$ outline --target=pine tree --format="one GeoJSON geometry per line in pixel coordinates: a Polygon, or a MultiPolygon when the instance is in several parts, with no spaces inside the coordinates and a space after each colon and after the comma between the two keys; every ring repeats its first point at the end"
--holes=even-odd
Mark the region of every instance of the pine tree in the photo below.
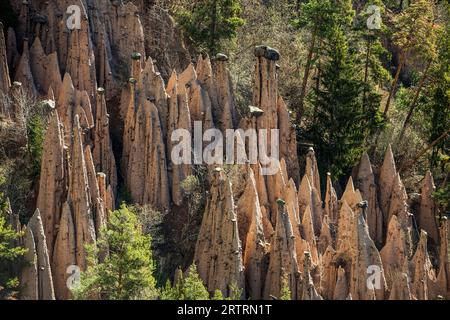
{"type": "Polygon", "coordinates": [[[154,267],[151,249],[151,238],[147,235],[143,235],[135,214],[123,204],[119,209],[111,213],[107,225],[101,230],[97,245],[87,245],[89,265],[86,271],[81,274],[80,286],[74,290],[74,296],[78,299],[85,299],[98,298],[107,300],[152,299],[157,297],[157,292],[155,288],[155,280],[153,276],[154,267]],[[99,253],[108,252],[102,262],[96,263],[99,253]]]}
{"type": "Polygon", "coordinates": [[[242,298],[243,293],[243,289],[238,286],[236,282],[234,282],[230,285],[229,290],[230,294],[229,299],[232,300],[241,300],[242,298]]]}
{"type": "Polygon", "coordinates": [[[347,169],[355,164],[364,150],[366,141],[368,137],[380,123],[381,118],[378,114],[378,109],[380,97],[376,92],[368,91],[363,79],[355,70],[355,54],[349,48],[348,40],[345,36],[343,28],[335,25],[323,48],[326,61],[322,66],[320,86],[314,89],[309,99],[316,112],[314,119],[307,124],[304,135],[314,146],[318,154],[319,166],[323,172],[330,171],[334,177],[338,177],[345,173],[347,169]],[[363,106],[362,99],[364,91],[367,95],[367,103],[363,106]]]}
{"type": "MultiPolygon", "coordinates": [[[[198,274],[195,264],[194,264],[189,267],[187,278],[182,276],[181,270],[176,274],[173,287],[170,285],[170,281],[168,280],[165,287],[161,292],[160,299],[165,300],[209,300],[209,294],[198,274]]],[[[220,299],[221,295],[220,297],[216,291],[215,298],[220,299]]]]}
{"type": "MultiPolygon", "coordinates": [[[[436,60],[438,63],[436,67],[433,71],[433,77],[436,81],[432,82],[431,119],[431,130],[429,138],[429,142],[435,141],[445,130],[446,128],[450,128],[450,4],[447,3],[443,9],[443,23],[442,28],[439,34],[440,42],[439,40],[438,55],[436,60]]],[[[433,153],[432,162],[436,161],[438,152],[450,154],[450,143],[449,138],[436,145],[433,149],[433,153]]]]}
{"type": "Polygon", "coordinates": [[[431,167],[440,169],[444,176],[444,182],[438,187],[435,197],[442,211],[447,213],[450,208],[450,186],[449,182],[450,178],[450,115],[450,4],[445,4],[444,11],[444,23],[439,35],[441,40],[438,49],[438,53],[437,64],[432,73],[432,78],[435,80],[431,82],[431,98],[426,113],[430,125],[428,141],[431,144],[435,143],[431,155],[430,161],[431,167]],[[447,135],[442,138],[446,131],[447,135]]]}
{"type": "Polygon", "coordinates": [[[304,100],[307,95],[308,87],[308,82],[313,65],[320,60],[321,52],[321,43],[329,36],[332,31],[334,26],[338,24],[349,24],[352,20],[353,15],[352,4],[349,0],[342,1],[324,0],[310,0],[300,6],[299,17],[293,22],[297,27],[308,30],[310,36],[307,57],[303,76],[302,85],[300,89],[300,102],[297,111],[297,121],[300,122],[304,111],[304,100]]]}
{"type": "Polygon", "coordinates": [[[209,296],[208,292],[198,274],[195,264],[193,264],[189,269],[188,276],[184,279],[183,286],[183,295],[185,300],[208,300],[209,296]]]}
{"type": "Polygon", "coordinates": [[[170,280],[167,280],[165,285],[164,288],[161,289],[159,297],[162,300],[180,300],[181,295],[179,291],[178,289],[177,291],[176,284],[173,288],[171,285],[170,280]]]}
{"type": "MultiPolygon", "coordinates": [[[[387,117],[391,101],[395,94],[402,69],[407,61],[408,54],[412,54],[421,59],[427,61],[427,65],[435,58],[436,52],[436,34],[434,31],[434,23],[433,0],[413,0],[409,7],[394,18],[394,25],[395,31],[392,38],[394,42],[400,49],[399,59],[396,72],[389,94],[384,111],[384,116],[387,117]]],[[[429,68],[426,68],[425,76],[429,68]]]]}
{"type": "Polygon", "coordinates": [[[384,87],[391,78],[390,74],[383,65],[382,59],[390,58],[390,54],[382,45],[380,38],[386,35],[387,31],[386,25],[382,22],[382,17],[384,13],[384,8],[382,0],[373,0],[367,2],[365,7],[356,17],[354,28],[350,34],[352,39],[354,50],[357,51],[357,58],[355,62],[355,70],[362,70],[365,87],[363,97],[363,105],[372,102],[366,98],[369,91],[375,91],[375,86],[384,87]],[[379,22],[375,20],[374,11],[368,9],[375,6],[379,10],[380,18],[379,22]],[[378,22],[378,26],[369,27],[368,22],[373,23],[378,22]]]}
{"type": "MultiPolygon", "coordinates": [[[[22,234],[20,232],[16,232],[10,225],[7,220],[9,205],[7,200],[3,193],[0,190],[0,298],[5,298],[13,293],[18,288],[19,282],[16,273],[15,275],[13,265],[17,268],[20,264],[20,259],[25,253],[27,250],[17,245],[17,241],[22,234]]],[[[0,174],[0,185],[4,183],[2,176],[0,174]]]]}
{"type": "Polygon", "coordinates": [[[192,2],[191,7],[180,7],[176,9],[175,13],[178,21],[185,31],[190,40],[198,47],[207,51],[212,56],[218,53],[224,46],[223,40],[231,40],[236,37],[238,28],[246,22],[240,17],[242,9],[239,0],[200,0],[192,2]]]}
{"type": "Polygon", "coordinates": [[[214,295],[212,299],[213,300],[224,300],[223,294],[222,294],[221,290],[216,289],[214,293],[214,295]]]}

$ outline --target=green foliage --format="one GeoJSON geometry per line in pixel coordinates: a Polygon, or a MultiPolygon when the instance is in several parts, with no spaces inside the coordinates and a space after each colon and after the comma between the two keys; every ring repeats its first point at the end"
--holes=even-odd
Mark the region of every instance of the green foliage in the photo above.
{"type": "Polygon", "coordinates": [[[176,286],[172,287],[169,279],[168,279],[165,286],[161,291],[159,297],[162,300],[181,300],[180,296],[181,298],[180,286],[174,285],[176,286]]]}
{"type": "Polygon", "coordinates": [[[355,13],[352,8],[352,1],[346,0],[338,2],[330,0],[310,0],[301,5],[298,18],[293,20],[293,24],[299,28],[305,28],[309,29],[314,33],[316,33],[319,38],[327,38],[333,34],[333,27],[337,25],[350,25],[355,13]]]}
{"type": "MultiPolygon", "coordinates": [[[[11,294],[13,290],[17,289],[19,284],[17,276],[14,273],[13,266],[17,266],[20,265],[20,259],[25,253],[27,250],[17,245],[18,240],[22,234],[14,230],[7,221],[9,206],[4,194],[0,191],[0,298],[4,298],[11,294]]],[[[4,177],[0,174],[0,185],[2,185],[5,181],[4,177]]]]}
{"type": "Polygon", "coordinates": [[[440,210],[440,212],[450,212],[450,184],[447,183],[446,185],[437,189],[433,196],[440,210]]]}
{"type": "Polygon", "coordinates": [[[284,98],[289,109],[293,110],[298,104],[300,94],[298,89],[301,85],[302,63],[305,49],[305,45],[302,33],[290,22],[296,17],[296,4],[289,0],[281,0],[273,1],[263,4],[259,1],[252,0],[245,3],[242,15],[246,22],[239,30],[236,40],[229,47],[229,58],[228,65],[233,79],[237,118],[237,123],[248,113],[248,105],[252,105],[254,77],[254,69],[255,57],[253,51],[255,45],[264,44],[276,49],[280,52],[281,58],[278,62],[280,66],[278,70],[279,79],[278,88],[280,95],[284,98]]]}
{"type": "Polygon", "coordinates": [[[161,264],[162,258],[162,251],[166,250],[167,240],[164,232],[163,223],[163,214],[160,212],[154,209],[149,205],[138,205],[136,204],[129,207],[129,211],[135,212],[138,220],[142,226],[142,234],[151,236],[151,245],[153,254],[153,258],[155,262],[155,272],[154,272],[158,285],[163,285],[166,278],[165,273],[161,264]]]}
{"type": "MultiPolygon", "coordinates": [[[[189,223],[193,223],[201,221],[201,220],[206,202],[206,193],[207,187],[205,179],[206,179],[204,168],[200,168],[196,173],[185,178],[181,183],[181,188],[184,190],[187,201],[188,207],[188,218],[187,225],[189,228],[193,227],[189,223]]],[[[192,232],[191,228],[188,232],[192,232]]]]}
{"type": "MultiPolygon", "coordinates": [[[[397,91],[395,98],[395,108],[392,109],[390,113],[389,120],[383,128],[383,130],[379,138],[377,152],[371,160],[381,165],[383,160],[385,151],[389,144],[391,144],[396,158],[399,163],[406,161],[411,161],[417,155],[418,149],[423,148],[424,143],[424,139],[426,139],[426,129],[428,125],[424,119],[422,112],[417,112],[411,125],[410,130],[407,130],[403,139],[393,144],[393,137],[398,137],[400,133],[404,120],[408,111],[408,107],[413,98],[413,89],[400,86],[397,91]]],[[[425,171],[424,169],[420,169],[421,164],[414,169],[420,176],[424,175],[425,171]]],[[[408,170],[404,170],[402,177],[404,183],[408,183],[407,178],[409,167],[408,170]]],[[[422,104],[419,109],[422,109],[422,104]]]]}
{"type": "Polygon", "coordinates": [[[395,12],[398,12],[403,10],[408,7],[411,0],[383,0],[383,3],[386,7],[395,12]]]}
{"type": "Polygon", "coordinates": [[[319,165],[322,172],[330,171],[335,178],[342,175],[357,162],[367,145],[367,139],[381,124],[381,116],[378,110],[380,99],[380,95],[368,88],[361,77],[354,71],[354,54],[349,49],[348,42],[341,27],[334,27],[333,33],[327,40],[323,53],[327,58],[321,69],[320,86],[315,88],[309,98],[310,103],[315,111],[313,120],[309,122],[303,134],[314,146],[318,154],[319,165]],[[365,105],[362,98],[365,88],[367,97],[365,105]]]}
{"type": "MultiPolygon", "coordinates": [[[[299,16],[294,23],[302,30],[306,29],[311,35],[311,43],[316,43],[312,48],[312,66],[315,70],[313,79],[316,83],[310,86],[306,101],[306,109],[300,108],[298,112],[305,112],[297,116],[300,141],[312,143],[317,151],[320,169],[323,173],[330,171],[336,179],[345,173],[355,164],[368,144],[368,140],[377,128],[382,126],[383,119],[379,111],[381,95],[376,88],[376,84],[384,84],[389,77],[381,62],[381,57],[387,53],[383,50],[377,33],[368,29],[366,23],[368,17],[363,12],[356,16],[352,6],[352,1],[325,1],[311,0],[302,4],[299,16]]],[[[377,0],[366,4],[381,4],[377,0]]]]}
{"type": "Polygon", "coordinates": [[[185,300],[208,300],[209,296],[208,292],[199,276],[195,265],[192,265],[189,270],[188,276],[184,279],[183,286],[183,296],[185,300]]]}
{"type": "Polygon", "coordinates": [[[243,293],[243,289],[238,286],[237,283],[233,282],[230,286],[229,291],[230,289],[230,294],[229,299],[232,300],[241,300],[242,298],[243,293]]]}
{"type": "Polygon", "coordinates": [[[207,51],[211,56],[221,51],[224,47],[224,40],[231,40],[236,37],[237,29],[244,24],[244,20],[240,17],[242,9],[239,0],[201,0],[193,2],[190,6],[183,6],[176,8],[175,17],[184,30],[187,35],[194,44],[200,48],[207,51]]]}
{"type": "Polygon", "coordinates": [[[282,280],[282,284],[280,300],[291,300],[291,291],[289,286],[287,277],[285,275],[282,280]]]}
{"type": "Polygon", "coordinates": [[[0,174],[4,180],[0,185],[0,192],[3,192],[5,196],[9,199],[12,210],[15,214],[18,214],[22,223],[26,223],[29,218],[29,214],[26,201],[30,195],[30,191],[32,188],[32,180],[29,173],[30,171],[28,158],[23,155],[23,158],[11,159],[7,159],[0,163],[0,174]]]}
{"type": "Polygon", "coordinates": [[[170,286],[170,281],[167,281],[165,288],[161,292],[160,299],[165,300],[209,300],[209,294],[198,274],[195,264],[192,264],[189,269],[188,275],[185,279],[180,271],[173,287],[170,286]]]}
{"type": "MultiPolygon", "coordinates": [[[[438,50],[438,56],[436,66],[432,73],[432,77],[437,80],[431,84],[431,97],[429,106],[430,112],[425,113],[429,116],[430,126],[428,142],[431,143],[442,135],[450,126],[450,4],[446,4],[444,16],[444,23],[438,34],[440,39],[438,50]]],[[[444,139],[432,149],[431,164],[435,166],[439,164],[439,159],[446,155],[450,155],[450,139],[444,139]]]]}
{"type": "Polygon", "coordinates": [[[302,126],[302,119],[305,115],[305,98],[308,94],[308,81],[311,77],[313,67],[315,67],[315,87],[318,88],[320,86],[321,66],[323,58],[324,41],[332,36],[336,27],[348,28],[351,24],[354,14],[352,7],[352,3],[350,0],[338,1],[324,1],[311,0],[301,5],[299,12],[299,18],[294,20],[294,24],[298,27],[302,27],[307,30],[310,35],[309,42],[309,47],[307,57],[305,61],[305,67],[300,92],[299,104],[296,108],[295,118],[298,126],[302,126]]]}
{"type": "Polygon", "coordinates": [[[160,251],[156,251],[157,254],[161,253],[162,258],[158,263],[158,283],[165,284],[166,280],[170,277],[175,269],[179,267],[184,269],[188,268],[192,260],[203,215],[207,197],[207,190],[210,188],[207,180],[207,168],[203,166],[193,166],[193,175],[187,177],[180,183],[184,193],[183,203],[179,206],[174,204],[169,212],[164,215],[163,229],[164,237],[164,243],[161,243],[160,251]]]}
{"type": "Polygon", "coordinates": [[[384,7],[381,0],[373,0],[367,2],[363,10],[356,16],[352,31],[349,35],[351,40],[350,43],[352,50],[354,50],[356,55],[355,65],[355,69],[362,74],[364,73],[368,82],[382,86],[386,86],[390,82],[392,77],[383,64],[391,60],[391,55],[387,49],[383,47],[380,38],[388,35],[389,30],[382,20],[380,22],[380,29],[370,29],[367,25],[368,20],[373,13],[374,12],[368,10],[369,7],[374,5],[380,8],[380,14],[382,18],[385,13],[384,7]]]}
{"type": "MultiPolygon", "coordinates": [[[[174,284],[172,287],[169,280],[166,283],[165,287],[161,290],[160,297],[161,300],[210,300],[210,295],[207,290],[198,274],[195,264],[192,264],[189,268],[187,277],[184,277],[180,269],[178,269],[175,276],[174,284]]],[[[236,283],[231,284],[229,289],[230,293],[229,297],[225,298],[220,290],[216,289],[211,300],[241,300],[243,290],[238,287],[236,283]]]]}
{"type": "MultiPolygon", "coordinates": [[[[6,198],[4,194],[0,188],[0,212],[2,213],[7,211],[8,206],[6,198]]],[[[0,171],[0,186],[4,185],[6,183],[6,179],[3,174],[4,173],[0,171]]]]}
{"type": "Polygon", "coordinates": [[[34,192],[30,192],[39,181],[39,177],[48,116],[49,112],[54,109],[54,102],[49,100],[37,102],[34,96],[30,95],[22,88],[7,95],[0,93],[2,101],[11,109],[15,103],[23,113],[15,122],[8,120],[0,119],[0,171],[6,180],[0,187],[0,189],[9,198],[13,212],[19,215],[22,223],[27,223],[30,214],[29,210],[30,198],[34,196],[34,192]]]}
{"type": "Polygon", "coordinates": [[[393,40],[396,45],[400,47],[404,54],[406,54],[410,52],[421,58],[428,60],[436,58],[436,34],[434,28],[434,11],[433,13],[434,4],[432,0],[417,0],[412,1],[411,5],[394,18],[394,23],[395,31],[393,35],[393,40]]]}
{"type": "Polygon", "coordinates": [[[87,246],[89,264],[87,270],[81,274],[80,286],[74,290],[74,296],[78,299],[100,298],[105,300],[152,299],[156,298],[157,294],[153,274],[154,268],[151,247],[151,239],[149,235],[143,235],[135,213],[129,210],[123,203],[119,209],[111,213],[108,223],[101,231],[97,244],[87,246]],[[103,253],[108,253],[101,262],[96,263],[97,258],[103,253]]]}
{"type": "Polygon", "coordinates": [[[46,124],[44,119],[39,115],[32,115],[27,121],[28,150],[30,158],[30,168],[32,177],[38,177],[40,172],[42,155],[43,153],[43,147],[45,136],[46,129],[45,128],[46,124]]]}
{"type": "Polygon", "coordinates": [[[225,300],[225,298],[224,298],[222,293],[221,290],[216,289],[214,293],[213,298],[210,300],[225,300]]]}
{"type": "Polygon", "coordinates": [[[181,186],[184,191],[188,194],[192,194],[196,192],[200,186],[199,178],[194,175],[191,175],[187,177],[181,182],[181,186]]]}
{"type": "MultiPolygon", "coordinates": [[[[402,163],[412,163],[403,172],[404,181],[409,177],[414,180],[414,175],[424,175],[427,170],[431,170],[438,185],[447,180],[448,170],[447,158],[450,154],[450,144],[449,139],[442,136],[450,127],[450,15],[450,5],[442,3],[440,7],[436,7],[434,32],[438,38],[436,52],[436,57],[432,62],[423,84],[423,88],[417,98],[414,111],[409,120],[409,125],[405,130],[403,139],[397,141],[395,145],[396,158],[402,163]],[[441,138],[429,151],[420,158],[415,160],[419,151],[432,143],[441,138]]],[[[417,92],[417,86],[422,76],[417,68],[413,68],[411,73],[413,77],[412,87],[400,86],[395,97],[395,109],[391,113],[389,129],[382,134],[388,137],[397,136],[397,129],[403,122],[415,99],[417,92]]],[[[420,65],[422,69],[427,60],[420,65]]]]}

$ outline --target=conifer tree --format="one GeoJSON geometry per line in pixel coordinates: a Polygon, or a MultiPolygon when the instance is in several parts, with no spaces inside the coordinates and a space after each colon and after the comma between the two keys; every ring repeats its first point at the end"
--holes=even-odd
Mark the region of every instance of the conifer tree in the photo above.
{"type": "MultiPolygon", "coordinates": [[[[425,113],[428,117],[430,125],[428,141],[431,144],[441,137],[450,127],[450,4],[445,4],[443,10],[443,22],[442,27],[439,32],[439,37],[441,40],[438,47],[438,54],[435,65],[431,73],[430,90],[430,97],[428,105],[426,107],[428,112],[425,113]]],[[[431,162],[432,167],[440,165],[443,172],[447,171],[447,175],[450,175],[450,140],[447,136],[436,143],[432,149],[431,162]]],[[[450,198],[449,194],[446,195],[450,198]]]]}
{"type": "Polygon", "coordinates": [[[242,298],[243,293],[243,289],[238,286],[236,282],[233,282],[229,287],[229,291],[230,293],[228,298],[231,300],[241,300],[242,298]]]}
{"type": "Polygon", "coordinates": [[[212,299],[213,300],[224,300],[224,298],[222,292],[220,290],[216,289],[214,293],[214,295],[212,299]]]}
{"type": "Polygon", "coordinates": [[[300,121],[304,111],[304,100],[307,95],[308,89],[308,81],[310,77],[310,73],[315,62],[320,60],[321,54],[320,45],[332,32],[334,26],[338,24],[348,24],[352,21],[352,17],[354,13],[352,9],[352,3],[348,0],[343,1],[323,0],[310,0],[300,5],[299,16],[294,22],[297,27],[308,30],[310,35],[308,50],[300,93],[300,100],[297,112],[297,121],[300,121]]]}
{"type": "Polygon", "coordinates": [[[107,225],[101,229],[97,245],[87,245],[89,266],[86,271],[82,273],[79,287],[74,290],[74,296],[78,299],[126,300],[133,299],[152,299],[157,297],[155,286],[156,282],[153,275],[154,267],[152,256],[150,236],[142,234],[141,227],[134,213],[123,203],[119,209],[111,213],[107,225]],[[97,262],[98,257],[106,252],[103,261],[97,262]]]}
{"type": "MultiPolygon", "coordinates": [[[[170,285],[170,281],[168,280],[165,287],[161,292],[160,297],[163,300],[209,300],[209,294],[198,274],[195,264],[192,264],[189,269],[187,277],[184,277],[181,270],[177,271],[174,282],[173,286],[170,285]]],[[[223,297],[216,292],[215,297],[217,300],[221,300],[223,297]]]]}
{"type": "MultiPolygon", "coordinates": [[[[434,89],[433,97],[433,101],[431,113],[432,116],[431,129],[429,141],[431,143],[441,136],[444,131],[450,129],[450,72],[449,68],[450,64],[450,60],[447,56],[447,65],[442,67],[444,75],[434,89]]],[[[432,163],[437,163],[438,155],[440,153],[449,157],[450,151],[450,140],[448,139],[444,139],[433,148],[432,163]]]]}
{"type": "Polygon", "coordinates": [[[177,19],[190,39],[195,45],[205,50],[212,56],[218,53],[224,46],[223,40],[231,40],[236,37],[237,29],[246,22],[240,17],[242,9],[239,0],[200,0],[192,2],[189,7],[179,7],[175,12],[177,19]]]}
{"type": "Polygon", "coordinates": [[[183,284],[183,296],[185,300],[208,300],[209,296],[208,292],[203,283],[203,282],[198,274],[195,264],[193,264],[189,269],[188,276],[184,279],[183,284]]]}
{"type": "Polygon", "coordinates": [[[391,80],[390,74],[383,65],[382,58],[386,59],[391,56],[388,51],[382,45],[380,38],[386,35],[387,29],[382,18],[385,12],[382,0],[372,0],[367,2],[366,6],[356,17],[354,30],[351,34],[354,48],[357,53],[357,58],[355,62],[355,70],[361,70],[363,74],[364,83],[366,87],[363,94],[363,105],[372,102],[366,98],[369,91],[375,91],[375,86],[384,87],[387,82],[391,80]],[[375,7],[378,11],[378,14],[374,9],[375,7]]]}
{"type": "Polygon", "coordinates": [[[345,173],[347,169],[355,164],[364,150],[368,136],[373,133],[376,127],[380,125],[381,118],[378,114],[380,95],[370,90],[365,92],[366,87],[363,79],[355,70],[355,53],[349,49],[348,41],[341,26],[334,26],[323,48],[326,61],[322,66],[320,86],[314,89],[309,99],[316,112],[316,117],[307,124],[304,135],[309,141],[313,143],[318,155],[320,169],[324,172],[330,171],[334,177],[338,177],[345,173]],[[367,96],[367,103],[363,106],[362,99],[364,92],[367,96]]]}

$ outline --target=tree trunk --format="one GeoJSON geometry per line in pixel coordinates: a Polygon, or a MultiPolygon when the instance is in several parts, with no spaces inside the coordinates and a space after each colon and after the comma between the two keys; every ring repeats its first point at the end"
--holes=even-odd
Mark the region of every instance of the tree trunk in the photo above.
{"type": "Polygon", "coordinates": [[[416,90],[414,98],[409,107],[409,111],[405,120],[398,140],[399,140],[400,142],[403,137],[407,127],[408,126],[415,108],[422,89],[424,85],[424,83],[428,75],[428,72],[431,65],[432,61],[430,60],[427,65],[425,70],[419,83],[417,90],[416,90]]]}
{"type": "Polygon", "coordinates": [[[217,19],[217,0],[214,0],[212,4],[211,21],[211,25],[210,44],[210,55],[212,56],[216,54],[216,39],[217,19]]]}
{"type": "MultiPolygon", "coordinates": [[[[318,91],[320,87],[321,75],[321,61],[320,57],[319,52],[316,55],[317,59],[317,71],[315,77],[316,77],[315,81],[316,79],[315,87],[316,91],[318,91]]],[[[318,120],[317,119],[317,114],[318,108],[316,104],[314,107],[314,121],[318,120]]],[[[322,44],[321,40],[318,45],[318,51],[321,51],[320,50],[322,44]]]]}
{"type": "Polygon", "coordinates": [[[413,160],[409,163],[404,162],[401,167],[400,166],[399,173],[401,173],[406,167],[410,167],[416,163],[425,153],[431,149],[442,140],[447,137],[450,133],[450,129],[446,130],[441,136],[434,140],[430,145],[425,148],[420,152],[418,154],[413,160]]]}
{"type": "Polygon", "coordinates": [[[315,26],[312,33],[312,37],[309,49],[306,63],[305,68],[300,95],[300,99],[299,106],[297,113],[297,120],[301,122],[301,115],[303,114],[304,108],[304,99],[306,95],[306,93],[307,85],[311,68],[313,55],[314,52],[317,33],[317,26],[315,26]]]}
{"type": "Polygon", "coordinates": [[[369,65],[369,61],[371,50],[371,46],[372,42],[369,38],[367,41],[367,48],[366,57],[365,66],[364,83],[365,85],[363,93],[363,109],[366,110],[365,103],[366,105],[367,86],[366,88],[368,81],[369,65]]]}
{"type": "Polygon", "coordinates": [[[400,59],[399,63],[394,80],[393,81],[392,85],[387,101],[384,112],[384,116],[387,120],[387,115],[389,110],[390,104],[396,90],[396,89],[400,75],[402,69],[405,61],[405,57],[403,53],[400,55],[400,59]]]}

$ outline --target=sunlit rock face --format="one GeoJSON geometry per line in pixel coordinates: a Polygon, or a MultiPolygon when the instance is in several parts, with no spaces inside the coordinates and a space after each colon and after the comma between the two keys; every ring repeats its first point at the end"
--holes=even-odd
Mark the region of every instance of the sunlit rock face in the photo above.
{"type": "Polygon", "coordinates": [[[220,171],[213,172],[212,180],[211,197],[208,201],[204,214],[197,242],[194,259],[197,266],[200,277],[204,280],[208,290],[212,292],[217,289],[221,290],[223,294],[229,296],[232,283],[244,288],[244,269],[242,257],[242,249],[239,237],[237,218],[234,201],[232,195],[231,184],[225,175],[220,171]]]}

